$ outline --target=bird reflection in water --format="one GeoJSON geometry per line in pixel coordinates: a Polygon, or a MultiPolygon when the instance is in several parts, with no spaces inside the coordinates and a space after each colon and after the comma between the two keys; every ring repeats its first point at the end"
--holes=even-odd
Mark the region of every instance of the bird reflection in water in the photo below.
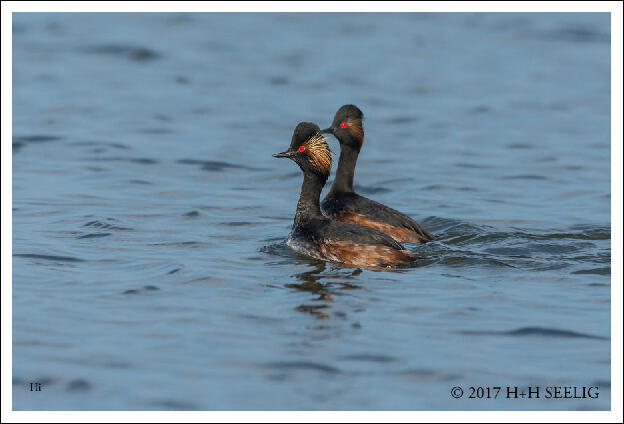
{"type": "Polygon", "coordinates": [[[345,290],[359,289],[362,287],[343,281],[329,281],[325,283],[321,281],[335,278],[343,280],[355,277],[361,273],[362,269],[347,269],[331,270],[326,274],[327,263],[322,261],[314,261],[314,269],[296,274],[293,276],[302,282],[298,283],[285,284],[286,287],[309,293],[319,297],[312,298],[313,304],[301,304],[294,309],[303,312],[308,313],[319,319],[327,319],[331,316],[328,314],[334,300],[334,296],[341,296],[345,290]]]}

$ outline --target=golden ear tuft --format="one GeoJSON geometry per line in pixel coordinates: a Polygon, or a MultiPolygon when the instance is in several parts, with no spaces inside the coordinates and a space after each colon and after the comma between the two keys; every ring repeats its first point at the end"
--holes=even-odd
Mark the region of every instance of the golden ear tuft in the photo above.
{"type": "Polygon", "coordinates": [[[305,153],[316,169],[323,175],[329,175],[332,163],[331,152],[327,143],[326,138],[322,135],[320,131],[318,131],[310,137],[303,145],[305,146],[305,153]]]}
{"type": "Polygon", "coordinates": [[[362,121],[363,120],[354,118],[355,119],[350,119],[349,118],[347,127],[352,136],[357,139],[360,144],[362,144],[363,143],[364,133],[362,125],[362,121]]]}

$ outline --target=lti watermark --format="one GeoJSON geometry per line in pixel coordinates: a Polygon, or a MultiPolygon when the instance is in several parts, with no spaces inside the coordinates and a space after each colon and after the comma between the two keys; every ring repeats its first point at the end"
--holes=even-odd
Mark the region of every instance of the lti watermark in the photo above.
{"type": "Polygon", "coordinates": [[[40,383],[35,382],[31,382],[30,385],[30,391],[33,392],[33,391],[37,392],[42,390],[42,384],[40,383]]]}

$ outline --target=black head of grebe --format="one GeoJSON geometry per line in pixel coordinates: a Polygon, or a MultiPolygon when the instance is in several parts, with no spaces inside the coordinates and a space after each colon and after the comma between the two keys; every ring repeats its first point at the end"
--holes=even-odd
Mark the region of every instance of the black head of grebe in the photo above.
{"type": "Polygon", "coordinates": [[[357,106],[349,104],[341,107],[336,113],[331,126],[323,130],[322,133],[327,133],[332,134],[339,140],[341,147],[350,147],[359,152],[362,146],[364,138],[364,132],[362,123],[363,119],[363,113],[357,106]]]}

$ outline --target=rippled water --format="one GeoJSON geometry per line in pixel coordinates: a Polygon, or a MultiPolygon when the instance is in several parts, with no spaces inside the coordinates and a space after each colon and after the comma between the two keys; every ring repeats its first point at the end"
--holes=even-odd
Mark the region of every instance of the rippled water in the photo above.
{"type": "Polygon", "coordinates": [[[13,14],[13,409],[606,409],[610,408],[610,17],[605,14],[13,14]],[[366,139],[356,173],[356,191],[412,215],[439,238],[433,243],[407,246],[426,258],[399,272],[377,272],[338,267],[297,255],[283,243],[291,226],[302,176],[295,164],[270,157],[287,146],[299,120],[328,126],[336,109],[344,103],[355,103],[366,113],[366,139]],[[450,392],[453,386],[560,386],[599,386],[599,399],[453,399],[450,392]],[[30,382],[42,383],[42,392],[29,392],[30,382]]]}

